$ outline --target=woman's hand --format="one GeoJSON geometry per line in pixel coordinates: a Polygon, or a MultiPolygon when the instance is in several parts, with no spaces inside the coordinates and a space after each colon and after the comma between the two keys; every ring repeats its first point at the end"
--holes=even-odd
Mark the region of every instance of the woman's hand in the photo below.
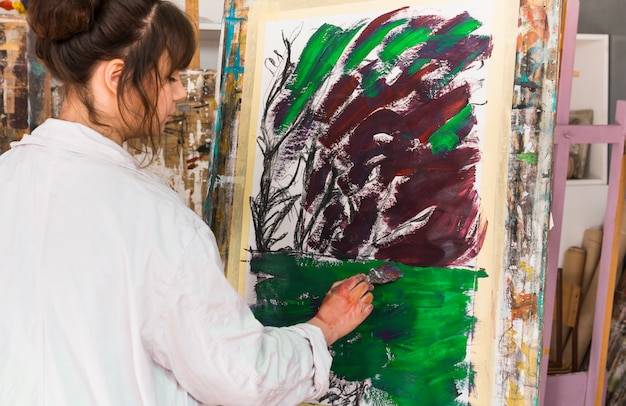
{"type": "Polygon", "coordinates": [[[348,278],[334,283],[326,295],[317,313],[308,323],[315,325],[321,329],[329,346],[339,339],[348,334],[364,321],[373,309],[373,295],[371,292],[374,288],[373,284],[368,283],[364,274],[358,274],[348,278]]]}

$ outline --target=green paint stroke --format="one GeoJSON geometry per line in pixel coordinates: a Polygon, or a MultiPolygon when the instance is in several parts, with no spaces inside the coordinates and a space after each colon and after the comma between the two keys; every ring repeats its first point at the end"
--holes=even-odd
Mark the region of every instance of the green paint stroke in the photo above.
{"type": "Polygon", "coordinates": [[[526,152],[528,153],[523,153],[517,154],[517,159],[520,161],[526,162],[532,164],[532,165],[536,165],[538,160],[537,155],[536,153],[530,152],[526,152]]]}
{"type": "Polygon", "coordinates": [[[433,35],[432,39],[437,41],[438,46],[435,53],[442,53],[446,51],[454,45],[461,41],[467,40],[468,35],[474,31],[482,25],[481,22],[473,18],[468,18],[463,20],[458,24],[442,35],[433,35]]]}
{"type": "MultiPolygon", "coordinates": [[[[363,43],[358,45],[353,52],[348,58],[345,71],[349,73],[349,70],[357,67],[360,62],[373,50],[379,45],[382,45],[379,55],[380,66],[362,77],[362,85],[365,90],[365,95],[371,98],[376,97],[380,90],[380,87],[376,85],[378,80],[389,72],[394,66],[399,56],[408,51],[413,49],[428,40],[432,31],[426,27],[412,28],[414,27],[406,27],[393,37],[385,45],[384,41],[391,30],[406,23],[405,19],[388,23],[377,30],[363,43]]],[[[429,60],[421,61],[420,66],[422,66],[429,60]]]]}
{"type": "Polygon", "coordinates": [[[430,59],[422,58],[418,58],[411,62],[411,64],[408,70],[406,71],[411,75],[412,75],[416,73],[425,66],[432,61],[430,59]]]}
{"type": "Polygon", "coordinates": [[[344,72],[349,74],[361,64],[365,59],[375,48],[381,44],[383,40],[391,30],[406,23],[406,20],[397,20],[383,25],[366,38],[361,40],[354,48],[347,57],[344,72]]]}
{"type": "MultiPolygon", "coordinates": [[[[429,42],[436,44],[435,53],[442,55],[461,42],[465,42],[471,33],[483,25],[481,22],[473,18],[469,18],[464,20],[443,34],[439,35],[432,35],[429,42]]],[[[463,70],[479,56],[485,51],[478,48],[475,52],[469,54],[464,58],[464,62],[457,65],[439,79],[433,90],[438,91],[447,87],[452,80],[463,70]]]]}
{"type": "MultiPolygon", "coordinates": [[[[332,368],[335,374],[351,381],[373,380],[372,399],[385,399],[384,405],[459,405],[459,381],[468,387],[473,387],[474,372],[467,360],[468,339],[476,323],[475,317],[469,314],[478,279],[486,276],[486,272],[466,269],[408,267],[398,263],[405,276],[394,283],[375,287],[374,312],[351,334],[334,344],[332,349],[335,354],[332,368]]],[[[380,261],[358,262],[325,262],[307,258],[300,258],[284,253],[256,255],[251,262],[251,272],[270,276],[256,285],[257,303],[253,308],[256,316],[266,325],[283,326],[306,321],[314,315],[330,285],[335,281],[359,273],[366,273],[371,268],[385,263],[380,261]]]]}
{"type": "Polygon", "coordinates": [[[482,26],[481,22],[471,17],[464,19],[458,24],[454,27],[449,30],[447,34],[452,35],[466,36],[477,29],[482,26]]]}
{"type": "Polygon", "coordinates": [[[429,39],[429,37],[432,31],[427,27],[420,27],[418,28],[408,27],[401,32],[383,48],[379,55],[381,62],[392,63],[398,56],[408,50],[413,48],[429,39]]]}
{"type": "Polygon", "coordinates": [[[451,151],[459,145],[460,141],[457,135],[461,129],[467,126],[474,118],[472,105],[468,103],[462,110],[449,120],[430,136],[429,140],[433,154],[445,153],[451,151]]]}
{"type": "Polygon", "coordinates": [[[360,26],[347,30],[343,30],[339,27],[325,23],[310,37],[300,56],[294,75],[294,80],[287,87],[292,93],[293,98],[290,109],[288,110],[282,123],[277,126],[277,134],[284,134],[302,113],[307,105],[338,62],[340,57],[344,54],[346,47],[361,28],[360,26]]]}

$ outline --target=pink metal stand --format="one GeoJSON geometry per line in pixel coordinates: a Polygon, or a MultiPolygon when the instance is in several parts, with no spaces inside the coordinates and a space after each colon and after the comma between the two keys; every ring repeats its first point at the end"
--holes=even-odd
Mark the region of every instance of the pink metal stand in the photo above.
{"type": "MultiPolygon", "coordinates": [[[[606,385],[606,361],[602,353],[605,349],[605,315],[612,310],[608,306],[612,301],[614,287],[610,286],[611,262],[619,195],[622,158],[624,151],[624,137],[626,133],[626,101],[617,101],[616,116],[617,125],[568,125],[579,5],[579,0],[567,0],[566,17],[557,103],[557,116],[554,139],[551,210],[554,226],[549,232],[548,245],[547,270],[545,280],[544,307],[540,388],[540,405],[552,406],[565,405],[572,406],[581,405],[594,406],[600,389],[604,395],[606,385]],[[569,156],[570,144],[609,144],[611,149],[607,201],[605,211],[601,252],[599,267],[598,288],[596,301],[588,371],[558,375],[547,375],[556,287],[567,170],[569,156]]],[[[602,406],[604,401],[602,394],[602,406]]]]}

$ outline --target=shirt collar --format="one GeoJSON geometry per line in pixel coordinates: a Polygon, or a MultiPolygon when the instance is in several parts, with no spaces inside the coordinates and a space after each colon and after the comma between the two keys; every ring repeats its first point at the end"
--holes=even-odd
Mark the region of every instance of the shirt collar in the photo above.
{"type": "Polygon", "coordinates": [[[82,124],[52,118],[47,120],[33,131],[32,134],[24,136],[21,141],[11,143],[11,148],[14,148],[27,145],[36,145],[57,148],[109,161],[134,169],[139,169],[138,162],[130,153],[113,141],[92,129],[82,124]]]}

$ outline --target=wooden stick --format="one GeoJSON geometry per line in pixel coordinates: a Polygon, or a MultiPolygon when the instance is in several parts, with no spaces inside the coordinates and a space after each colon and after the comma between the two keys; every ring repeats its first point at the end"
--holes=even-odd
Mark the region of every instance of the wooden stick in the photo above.
{"type": "Polygon", "coordinates": [[[562,287],[563,283],[562,276],[562,269],[558,268],[557,273],[556,302],[556,326],[557,324],[556,333],[556,361],[558,369],[563,367],[562,357],[563,341],[563,318],[562,314],[563,302],[563,291],[562,287]]]}
{"type": "MultiPolygon", "coordinates": [[[[611,271],[609,276],[608,293],[606,300],[606,311],[604,315],[602,340],[601,347],[600,365],[602,366],[598,379],[598,385],[596,389],[596,404],[604,404],[606,387],[604,386],[607,359],[608,345],[609,340],[615,288],[616,269],[618,261],[619,241],[619,230],[616,230],[613,239],[613,248],[611,254],[611,271]]],[[[624,201],[623,197],[626,190],[626,155],[622,155],[620,173],[618,197],[615,224],[621,224],[624,201]]],[[[620,121],[624,121],[624,104],[620,110],[618,104],[618,110],[616,114],[621,113],[620,121]]]]}
{"type": "MultiPolygon", "coordinates": [[[[193,23],[195,27],[198,40],[200,35],[199,26],[199,13],[198,0],[186,0],[186,11],[193,23]]],[[[200,61],[199,46],[198,46],[195,53],[193,58],[189,66],[190,69],[200,69],[200,61]]]]}

